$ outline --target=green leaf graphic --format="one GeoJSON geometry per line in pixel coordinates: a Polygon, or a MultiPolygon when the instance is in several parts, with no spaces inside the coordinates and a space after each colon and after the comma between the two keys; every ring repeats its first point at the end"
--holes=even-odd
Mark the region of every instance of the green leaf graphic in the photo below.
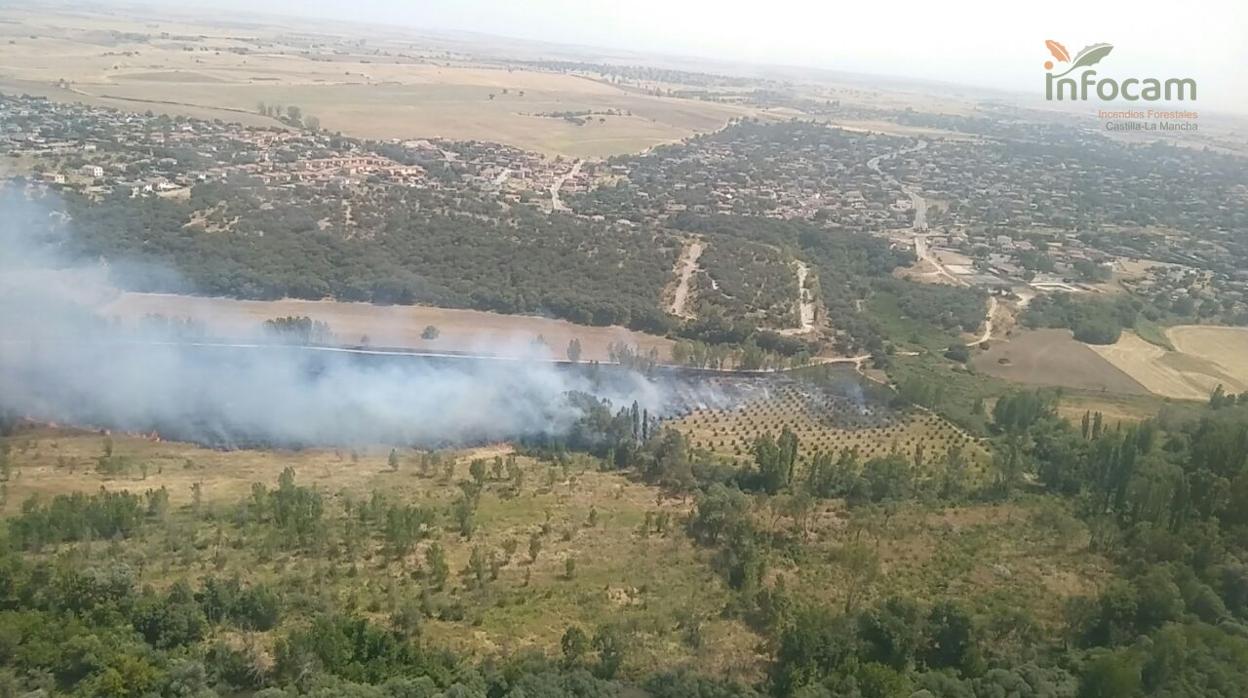
{"type": "Polygon", "coordinates": [[[1107,56],[1111,52],[1113,48],[1112,44],[1104,43],[1100,43],[1087,46],[1080,51],[1076,56],[1073,62],[1072,69],[1091,66],[1099,62],[1107,56]]]}

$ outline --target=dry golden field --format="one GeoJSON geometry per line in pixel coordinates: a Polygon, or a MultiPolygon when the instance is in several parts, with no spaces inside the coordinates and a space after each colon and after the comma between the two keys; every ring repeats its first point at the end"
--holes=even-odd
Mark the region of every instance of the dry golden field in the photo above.
{"type": "MultiPolygon", "coordinates": [[[[729,87],[713,82],[690,85],[640,77],[617,85],[592,72],[558,71],[520,62],[550,58],[549,46],[504,38],[454,38],[398,27],[258,16],[229,21],[172,7],[148,8],[142,17],[98,8],[78,10],[0,7],[0,89],[117,108],[238,121],[250,125],[282,126],[277,120],[257,113],[259,104],[299,107],[328,129],[366,138],[451,138],[495,141],[551,155],[598,157],[633,152],[723,127],[729,119],[746,116],[779,120],[811,116],[785,101],[764,107],[750,102],[751,84],[729,87]],[[540,114],[595,111],[584,125],[540,114]],[[709,100],[666,96],[684,91],[706,94],[709,100]]],[[[914,86],[871,87],[828,74],[795,69],[781,77],[796,104],[829,102],[887,110],[911,109],[948,114],[974,114],[975,98],[914,86]]],[[[843,128],[911,136],[966,138],[966,134],[875,119],[832,119],[843,128]]],[[[732,69],[691,59],[678,64],[691,72],[753,74],[749,65],[732,69]]],[[[615,62],[653,64],[656,57],[622,52],[615,62]]],[[[597,52],[581,56],[586,63],[600,62],[597,52]]],[[[575,49],[564,47],[565,60],[577,55],[575,49]]]]}
{"type": "Polygon", "coordinates": [[[1234,393],[1248,388],[1248,329],[1239,327],[1201,326],[1177,326],[1167,329],[1166,334],[1177,351],[1211,362],[1216,365],[1217,370],[1232,379],[1233,383],[1226,386],[1229,390],[1235,385],[1234,393]]]}
{"type": "Polygon", "coordinates": [[[258,114],[258,104],[300,107],[305,114],[317,117],[323,128],[365,138],[445,138],[490,140],[549,154],[583,157],[633,152],[724,126],[733,117],[764,114],[761,110],[736,105],[652,95],[582,75],[470,59],[438,48],[435,42],[390,31],[358,36],[359,27],[315,25],[315,33],[299,34],[286,27],[249,25],[246,32],[210,21],[154,17],[145,22],[114,15],[40,12],[13,7],[0,10],[0,89],[140,111],[146,110],[278,127],[279,121],[258,114]],[[616,114],[597,114],[583,125],[539,114],[611,110],[616,114]]]}
{"type": "Polygon", "coordinates": [[[1093,413],[1100,412],[1108,425],[1136,423],[1156,416],[1167,400],[1159,396],[1151,395],[1125,395],[1073,390],[1064,390],[1060,398],[1057,407],[1058,414],[1075,425],[1079,425],[1085,413],[1093,413]]]}
{"type": "Polygon", "coordinates": [[[608,361],[608,344],[620,341],[646,350],[657,349],[661,361],[669,360],[672,340],[616,327],[591,327],[548,318],[421,306],[381,306],[364,303],[298,300],[258,301],[126,292],[96,310],[103,318],[116,318],[133,327],[146,315],[162,315],[169,318],[190,318],[202,324],[213,337],[244,339],[253,336],[265,320],[288,316],[305,316],[328,323],[338,343],[350,345],[367,343],[372,346],[475,353],[506,356],[531,355],[539,335],[546,344],[553,359],[565,359],[568,343],[575,338],[582,343],[582,360],[608,361]],[[420,335],[429,324],[439,330],[438,338],[426,341],[420,335]]]}
{"type": "Polygon", "coordinates": [[[1128,374],[1155,394],[1179,399],[1204,400],[1220,384],[1229,392],[1236,393],[1248,390],[1248,330],[1241,328],[1205,326],[1178,326],[1167,329],[1165,335],[1177,351],[1169,351],[1147,342],[1132,333],[1124,332],[1117,344],[1093,349],[1120,370],[1128,374]]]}

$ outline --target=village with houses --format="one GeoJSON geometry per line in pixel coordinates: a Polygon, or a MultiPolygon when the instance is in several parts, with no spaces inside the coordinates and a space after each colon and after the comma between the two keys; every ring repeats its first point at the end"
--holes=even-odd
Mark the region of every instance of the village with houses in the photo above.
{"type": "MultiPolygon", "coordinates": [[[[431,192],[580,217],[595,223],[627,227],[709,214],[806,221],[836,231],[885,235],[895,246],[914,249],[918,261],[906,274],[911,280],[975,288],[1023,302],[1043,293],[1110,294],[1126,291],[1197,316],[1248,316],[1248,273],[1227,263],[1241,242],[1201,231],[1218,227],[1203,209],[1190,233],[1141,215],[1146,203],[1130,181],[1103,180],[1104,199],[1120,206],[1103,217],[1119,221],[1134,210],[1142,225],[1126,231],[1102,224],[1050,178],[1033,179],[1008,167],[980,168],[971,142],[844,131],[813,122],[770,124],[741,120],[724,129],[636,154],[600,159],[572,159],[541,154],[498,143],[428,139],[368,141],[305,127],[259,127],[16,96],[0,96],[0,142],[4,175],[97,199],[115,196],[189,198],[196,185],[218,183],[279,196],[284,189],[318,201],[369,199],[391,189],[431,192]]],[[[1067,169],[1077,174],[1082,166],[1072,160],[1067,169]]]]}
{"type": "Polygon", "coordinates": [[[520,202],[525,192],[544,192],[548,203],[551,189],[558,182],[569,190],[586,187],[587,176],[568,175],[574,164],[498,144],[442,141],[435,139],[368,143],[322,131],[278,127],[262,128],[230,123],[134,112],[0,94],[0,146],[7,157],[3,172],[94,197],[117,194],[187,196],[196,184],[236,179],[272,186],[301,186],[337,190],[374,185],[438,189],[447,186],[448,178],[428,175],[430,166],[452,171],[458,185],[499,193],[506,200],[520,202]]]}

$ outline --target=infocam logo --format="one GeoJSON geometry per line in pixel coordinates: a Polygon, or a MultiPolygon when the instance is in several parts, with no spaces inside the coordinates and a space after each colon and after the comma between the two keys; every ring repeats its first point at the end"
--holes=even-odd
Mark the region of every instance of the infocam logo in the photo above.
{"type": "Polygon", "coordinates": [[[1197,91],[1196,80],[1189,78],[1170,78],[1163,80],[1155,78],[1128,78],[1120,80],[1106,77],[1098,79],[1098,73],[1090,68],[1109,56],[1114,47],[1108,43],[1099,43],[1086,46],[1072,58],[1064,45],[1050,38],[1044,43],[1057,63],[1051,60],[1044,62],[1046,73],[1046,100],[1057,100],[1088,101],[1090,91],[1099,99],[1109,101],[1120,99],[1131,101],[1180,101],[1195,100],[1197,91]],[[1054,74],[1055,65],[1069,63],[1063,72],[1054,74]],[[1079,69],[1083,69],[1078,78],[1065,76],[1079,69]]]}

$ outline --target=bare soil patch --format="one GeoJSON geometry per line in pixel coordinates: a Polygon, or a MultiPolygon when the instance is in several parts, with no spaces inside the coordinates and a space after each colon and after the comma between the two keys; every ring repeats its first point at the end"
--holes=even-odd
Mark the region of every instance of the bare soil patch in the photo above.
{"type": "Polygon", "coordinates": [[[1068,330],[1047,329],[1021,333],[1009,341],[994,346],[974,359],[973,364],[980,371],[1004,379],[1022,383],[1086,389],[1125,394],[1147,394],[1147,388],[1130,375],[1114,365],[1086,345],[1073,339],[1068,330]]]}

